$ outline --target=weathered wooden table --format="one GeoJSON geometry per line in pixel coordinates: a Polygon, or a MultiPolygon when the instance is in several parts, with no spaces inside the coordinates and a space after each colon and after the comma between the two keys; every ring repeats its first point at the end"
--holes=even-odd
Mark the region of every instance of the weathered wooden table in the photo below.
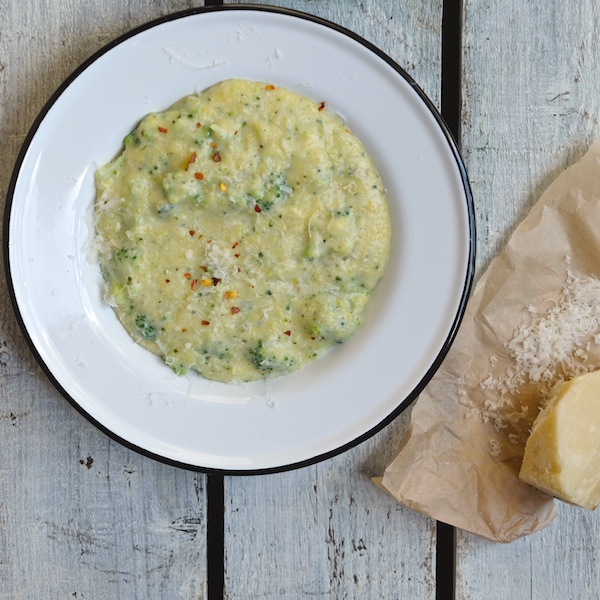
{"type": "MultiPolygon", "coordinates": [[[[589,599],[598,598],[600,524],[596,515],[562,505],[558,519],[542,532],[508,545],[494,544],[443,526],[396,503],[371,483],[392,458],[409,418],[407,412],[369,441],[333,459],[295,471],[256,477],[209,476],[161,464],[124,448],[90,424],[54,389],[34,360],[19,329],[3,283],[0,328],[0,597],[7,600],[84,598],[98,600],[157,598],[173,600],[342,598],[371,599],[589,599]]],[[[441,110],[459,140],[476,199],[479,275],[544,189],[561,170],[581,156],[600,131],[600,4],[592,1],[529,0],[437,0],[394,2],[390,0],[284,0],[270,3],[311,13],[349,28],[381,48],[406,69],[441,110]]],[[[18,151],[38,112],[61,82],[92,53],[128,29],[170,12],[195,6],[187,0],[98,0],[94,3],[51,0],[0,0],[0,196],[4,199],[18,151]]]]}

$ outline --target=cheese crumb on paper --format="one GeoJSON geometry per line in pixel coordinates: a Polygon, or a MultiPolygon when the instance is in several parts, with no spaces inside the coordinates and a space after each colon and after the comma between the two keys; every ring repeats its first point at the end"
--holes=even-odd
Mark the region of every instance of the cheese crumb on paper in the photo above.
{"type": "MultiPolygon", "coordinates": [[[[520,434],[524,433],[519,425],[522,420],[529,422],[533,417],[527,403],[519,404],[519,397],[521,393],[533,390],[540,396],[540,409],[544,406],[556,386],[571,378],[597,369],[600,365],[590,359],[590,350],[600,347],[600,280],[592,276],[573,273],[567,257],[566,281],[559,300],[549,298],[543,307],[530,305],[525,309],[530,316],[516,330],[512,339],[504,345],[512,360],[512,365],[499,374],[490,373],[480,384],[482,390],[490,392],[482,408],[475,410],[486,422],[492,422],[497,431],[513,426],[517,429],[517,434],[512,434],[511,443],[518,443],[520,434]]],[[[489,360],[492,370],[498,360],[493,355],[489,360]]],[[[492,444],[492,454],[498,454],[498,444],[492,444]]]]}

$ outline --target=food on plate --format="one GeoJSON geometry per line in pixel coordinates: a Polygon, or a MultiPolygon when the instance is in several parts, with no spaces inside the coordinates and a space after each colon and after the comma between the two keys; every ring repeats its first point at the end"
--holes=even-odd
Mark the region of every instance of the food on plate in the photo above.
{"type": "Polygon", "coordinates": [[[106,298],[135,342],[159,356],[179,375],[191,369],[209,379],[226,382],[246,381],[289,374],[325,352],[328,348],[348,339],[360,324],[363,310],[387,263],[391,232],[386,193],[379,174],[363,145],[342,120],[322,103],[270,84],[232,79],[180,100],[165,111],[147,115],[125,139],[121,154],[96,172],[97,194],[94,211],[99,262],[106,285],[106,298]]]}
{"type": "Polygon", "coordinates": [[[526,444],[524,458],[519,477],[527,483],[546,493],[568,502],[593,511],[600,502],[600,371],[594,371],[573,378],[559,385],[536,419],[526,444]]]}

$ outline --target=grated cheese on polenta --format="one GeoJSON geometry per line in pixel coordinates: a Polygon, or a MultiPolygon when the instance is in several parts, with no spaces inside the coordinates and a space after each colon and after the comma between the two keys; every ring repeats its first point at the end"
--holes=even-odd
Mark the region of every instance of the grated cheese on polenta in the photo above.
{"type": "Polygon", "coordinates": [[[123,153],[96,173],[97,196],[95,214],[100,266],[107,286],[106,299],[136,342],[161,357],[178,375],[193,369],[206,378],[229,382],[287,375],[325,352],[329,347],[347,340],[360,324],[363,310],[386,265],[391,234],[386,195],[381,179],[361,142],[350,132],[345,124],[322,104],[271,84],[229,79],[197,95],[187,96],[165,111],[148,115],[125,139],[123,153]]]}

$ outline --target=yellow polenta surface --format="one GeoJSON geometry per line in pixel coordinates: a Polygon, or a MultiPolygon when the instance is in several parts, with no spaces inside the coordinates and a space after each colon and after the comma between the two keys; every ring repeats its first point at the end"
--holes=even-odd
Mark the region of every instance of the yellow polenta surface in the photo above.
{"type": "Polygon", "coordinates": [[[342,121],[323,105],[280,87],[242,80],[227,80],[197,95],[186,96],[164,112],[150,114],[125,138],[123,153],[96,173],[97,194],[95,213],[100,265],[107,287],[107,299],[134,341],[158,355],[179,375],[192,369],[209,379],[230,382],[282,376],[324,353],[330,346],[347,340],[359,325],[365,304],[383,272],[389,252],[390,224],[384,186],[363,146],[342,121]]]}

